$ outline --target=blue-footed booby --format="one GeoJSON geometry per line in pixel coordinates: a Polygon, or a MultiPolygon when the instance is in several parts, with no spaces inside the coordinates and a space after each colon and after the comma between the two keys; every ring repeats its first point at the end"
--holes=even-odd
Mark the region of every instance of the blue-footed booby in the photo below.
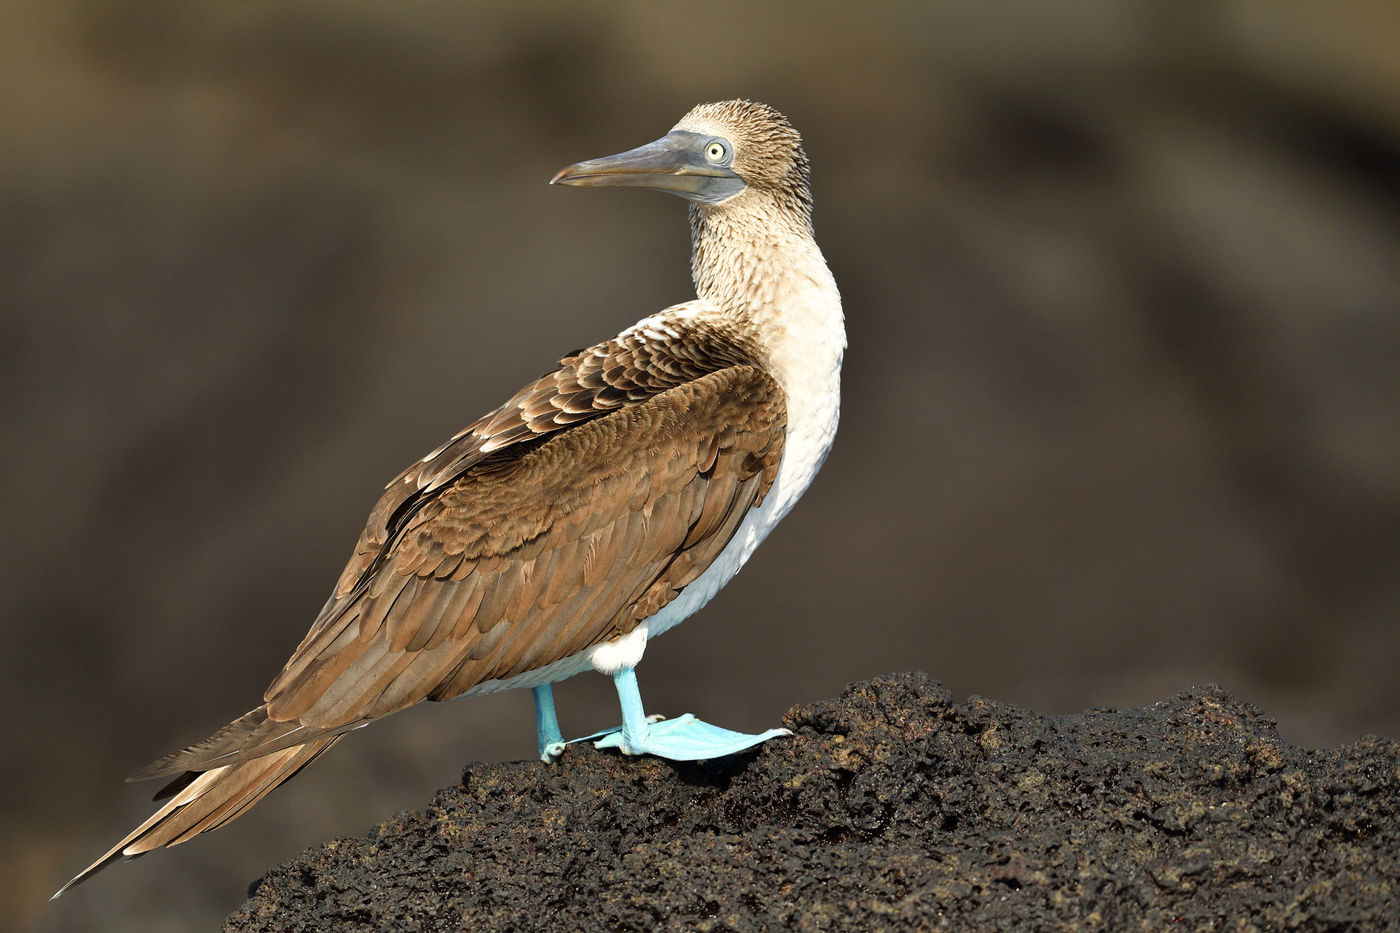
{"type": "Polygon", "coordinates": [[[739,569],[810,484],[829,450],[837,427],[844,324],[836,285],[812,234],[808,160],[799,135],[783,115],[765,104],[736,100],[696,106],[662,139],[625,153],[569,165],[550,183],[582,187],[625,186],[665,191],[689,200],[695,298],[645,318],[611,339],[564,357],[554,368],[400,474],[378,500],[332,595],[258,706],[203,741],[159,760],[132,779],[173,778],[155,797],[163,806],[54,896],[116,860],[182,843],[241,814],[356,728],[411,705],[528,686],[534,693],[539,754],[548,762],[564,751],[550,684],[591,668],[614,679],[622,711],[622,727],[587,737],[601,747],[680,760],[724,756],[786,733],[781,728],[746,736],[685,716],[660,721],[645,716],[634,671],[649,640],[700,610],[739,569]]]}

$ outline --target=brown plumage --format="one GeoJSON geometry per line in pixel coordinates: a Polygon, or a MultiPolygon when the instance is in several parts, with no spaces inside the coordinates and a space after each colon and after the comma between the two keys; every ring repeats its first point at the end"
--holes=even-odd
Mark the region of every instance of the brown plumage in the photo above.
{"type": "MultiPolygon", "coordinates": [[[[175,776],[156,798],[163,807],[58,892],[116,860],[181,842],[234,818],[336,743],[345,732],[424,700],[438,701],[499,688],[632,632],[710,569],[778,479],[788,437],[788,396],[772,372],[773,350],[744,309],[718,308],[703,297],[657,315],[611,340],[572,355],[393,480],[380,498],[330,599],[257,707],[205,740],[150,764],[132,780],[175,776]]],[[[783,151],[764,154],[739,203],[771,183],[796,223],[810,229],[805,158],[787,121],[763,105],[730,102],[702,115],[783,151]]]]}

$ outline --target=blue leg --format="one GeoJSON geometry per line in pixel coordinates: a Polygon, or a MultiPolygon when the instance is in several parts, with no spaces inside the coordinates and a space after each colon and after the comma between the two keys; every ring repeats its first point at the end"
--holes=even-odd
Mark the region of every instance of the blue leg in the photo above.
{"type": "Polygon", "coordinates": [[[628,755],[647,754],[678,761],[718,758],[750,748],[776,737],[791,734],[788,729],[773,729],[754,735],[736,732],[708,724],[688,713],[669,720],[651,721],[644,713],[634,668],[622,668],[613,677],[621,706],[623,722],[622,728],[608,733],[594,743],[597,748],[615,748],[628,755]]]}
{"type": "Polygon", "coordinates": [[[535,708],[538,749],[541,760],[550,763],[559,757],[564,750],[564,743],[557,719],[551,684],[543,684],[532,689],[535,708]]]}

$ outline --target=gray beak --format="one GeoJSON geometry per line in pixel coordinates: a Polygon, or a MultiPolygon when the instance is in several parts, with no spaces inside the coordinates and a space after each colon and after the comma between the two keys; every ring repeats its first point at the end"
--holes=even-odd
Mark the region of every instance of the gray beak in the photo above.
{"type": "Polygon", "coordinates": [[[549,184],[565,184],[578,187],[637,187],[668,192],[699,203],[714,204],[733,196],[745,188],[747,183],[726,164],[713,164],[706,160],[704,153],[711,137],[684,131],[674,131],[659,140],[620,154],[577,163],[561,170],[549,184]]]}

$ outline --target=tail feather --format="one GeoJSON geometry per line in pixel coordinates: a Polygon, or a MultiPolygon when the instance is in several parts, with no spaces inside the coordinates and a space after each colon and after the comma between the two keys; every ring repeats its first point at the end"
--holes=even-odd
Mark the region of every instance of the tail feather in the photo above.
{"type": "Polygon", "coordinates": [[[230,764],[199,773],[191,772],[175,780],[161,792],[170,798],[149,818],[55,893],[56,898],[119,858],[129,860],[154,849],[180,844],[201,833],[218,827],[240,815],[277,786],[288,780],[337,742],[341,735],[329,735],[304,744],[282,749],[262,757],[230,764]]]}
{"type": "Polygon", "coordinates": [[[280,721],[268,717],[267,705],[262,705],[223,727],[207,739],[157,760],[127,779],[131,783],[193,771],[204,772],[239,761],[245,761],[294,746],[304,745],[329,733],[348,731],[346,726],[309,728],[295,721],[280,721]]]}

